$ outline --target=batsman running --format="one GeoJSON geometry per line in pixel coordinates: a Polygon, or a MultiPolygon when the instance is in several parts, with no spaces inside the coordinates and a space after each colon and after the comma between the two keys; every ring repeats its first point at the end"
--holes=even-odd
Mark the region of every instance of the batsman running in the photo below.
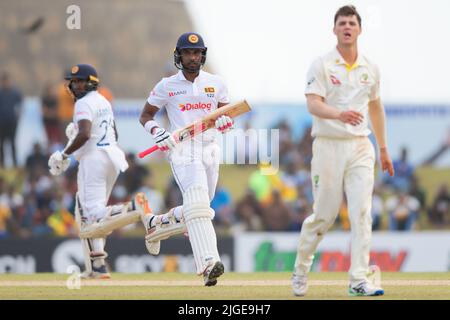
{"type": "MultiPolygon", "coordinates": [[[[207,49],[202,38],[199,34],[191,32],[182,34],[178,39],[174,53],[174,64],[180,71],[175,75],[161,80],[151,92],[141,114],[140,121],[144,127],[154,138],[159,150],[166,152],[175,179],[183,195],[183,205],[173,208],[167,214],[155,215],[148,211],[142,216],[142,221],[147,231],[146,244],[148,251],[155,255],[159,253],[160,241],[173,235],[188,232],[198,275],[203,275],[205,286],[214,286],[225,269],[218,252],[216,235],[212,222],[215,213],[209,205],[215,193],[219,170],[219,147],[216,141],[216,130],[209,130],[177,145],[172,135],[154,120],[155,115],[162,107],[166,108],[172,132],[200,119],[209,113],[229,103],[227,88],[220,77],[200,70],[206,61],[207,49]]],[[[224,134],[233,127],[233,119],[225,114],[215,120],[215,128],[224,134]]]]}
{"type": "Polygon", "coordinates": [[[316,248],[336,218],[345,192],[348,203],[348,209],[351,225],[351,266],[349,271],[350,281],[348,292],[354,296],[367,296],[384,295],[384,290],[368,279],[371,235],[371,209],[374,178],[375,153],[374,148],[368,137],[369,133],[369,117],[379,149],[381,168],[392,176],[394,172],[391,159],[387,149],[384,108],[380,98],[380,77],[378,67],[358,52],[357,40],[361,32],[361,18],[354,6],[345,6],[336,11],[333,31],[337,38],[337,45],[335,49],[315,61],[309,70],[305,92],[308,110],[313,116],[312,136],[314,137],[311,170],[314,197],[313,214],[306,218],[302,226],[292,281],[293,293],[299,297],[307,293],[307,274],[310,270],[316,248]]]}
{"type": "Polygon", "coordinates": [[[113,186],[120,172],[124,172],[128,167],[124,154],[117,144],[118,137],[111,105],[102,95],[97,92],[99,81],[96,70],[92,66],[85,64],[79,64],[72,67],[71,72],[64,78],[69,81],[68,87],[75,100],[73,123],[69,124],[65,131],[70,141],[63,151],[57,151],[51,155],[48,164],[52,175],[60,175],[69,167],[70,161],[69,155],[73,154],[79,162],[77,178],[77,188],[75,215],[82,244],[86,270],[81,274],[82,278],[108,279],[110,275],[107,269],[105,260],[107,255],[104,249],[106,237],[114,230],[132,223],[139,221],[141,214],[139,210],[144,210],[146,201],[144,194],[138,193],[131,202],[107,207],[107,202],[111,193],[113,186]]]}

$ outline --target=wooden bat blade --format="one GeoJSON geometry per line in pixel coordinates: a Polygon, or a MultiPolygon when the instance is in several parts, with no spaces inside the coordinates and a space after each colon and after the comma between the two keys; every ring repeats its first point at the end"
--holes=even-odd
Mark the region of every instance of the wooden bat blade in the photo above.
{"type": "Polygon", "coordinates": [[[191,124],[186,127],[176,131],[173,134],[175,141],[180,142],[193,137],[211,128],[215,127],[215,122],[220,116],[225,115],[234,118],[242,114],[250,111],[251,109],[247,101],[243,100],[236,103],[227,105],[216,110],[210,113],[203,118],[198,121],[191,124]]]}

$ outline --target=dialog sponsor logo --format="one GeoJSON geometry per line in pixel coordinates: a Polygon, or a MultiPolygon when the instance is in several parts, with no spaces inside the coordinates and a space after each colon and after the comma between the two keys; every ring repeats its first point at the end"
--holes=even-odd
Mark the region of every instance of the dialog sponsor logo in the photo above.
{"type": "Polygon", "coordinates": [[[200,103],[193,103],[180,104],[179,107],[182,112],[191,110],[204,109],[202,110],[206,109],[209,111],[211,110],[212,104],[210,103],[202,103],[198,102],[200,103]]]}

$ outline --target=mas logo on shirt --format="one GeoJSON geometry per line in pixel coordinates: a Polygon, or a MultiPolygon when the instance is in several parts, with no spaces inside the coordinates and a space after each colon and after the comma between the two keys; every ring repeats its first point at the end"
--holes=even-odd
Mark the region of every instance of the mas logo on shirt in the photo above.
{"type": "Polygon", "coordinates": [[[330,75],[330,79],[332,83],[332,84],[337,86],[341,85],[341,83],[334,75],[330,75]]]}
{"type": "Polygon", "coordinates": [[[211,103],[204,103],[198,102],[200,103],[193,103],[179,104],[179,107],[182,112],[193,110],[200,110],[198,109],[206,110],[210,111],[212,106],[211,103]]]}
{"type": "Polygon", "coordinates": [[[185,90],[180,91],[170,92],[168,93],[169,97],[173,97],[174,96],[187,94],[187,91],[185,90]]]}

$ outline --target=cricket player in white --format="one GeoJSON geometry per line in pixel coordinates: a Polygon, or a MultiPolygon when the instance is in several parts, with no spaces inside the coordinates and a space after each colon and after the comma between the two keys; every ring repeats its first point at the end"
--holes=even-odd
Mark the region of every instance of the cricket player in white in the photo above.
{"type": "Polygon", "coordinates": [[[361,32],[361,19],[354,6],[345,6],[336,11],[334,29],[338,41],[336,49],[315,61],[308,72],[306,89],[307,107],[313,118],[312,136],[314,137],[311,170],[314,197],[313,214],[306,218],[302,226],[292,282],[294,295],[305,296],[307,289],[307,274],[310,270],[316,248],[326,232],[333,224],[338,213],[345,191],[348,201],[348,207],[351,225],[351,261],[349,294],[367,296],[384,294],[383,289],[376,286],[368,280],[370,243],[371,239],[371,204],[374,179],[375,151],[369,139],[368,116],[370,117],[373,131],[380,151],[381,170],[388,171],[391,176],[395,173],[387,149],[384,109],[380,101],[379,88],[380,78],[378,68],[362,55],[358,53],[357,39],[361,32]]]}
{"type": "Polygon", "coordinates": [[[74,109],[73,123],[69,124],[66,130],[69,141],[65,149],[52,154],[49,160],[50,171],[54,176],[62,173],[68,168],[70,159],[69,155],[73,154],[79,162],[77,181],[78,187],[75,214],[79,229],[79,233],[82,243],[86,269],[81,277],[105,279],[110,278],[105,262],[107,254],[104,250],[106,236],[116,229],[139,220],[141,215],[139,211],[145,209],[146,200],[144,194],[137,194],[132,202],[113,206],[106,206],[114,184],[120,172],[125,171],[128,167],[124,154],[117,144],[117,132],[111,105],[103,96],[96,91],[99,83],[96,70],[92,66],[84,64],[78,64],[71,69],[71,73],[65,78],[70,81],[68,86],[76,101],[74,109]]]}
{"type": "MultiPolygon", "coordinates": [[[[229,103],[227,89],[222,80],[216,76],[200,70],[205,62],[207,49],[201,36],[195,33],[185,33],[179,37],[174,54],[174,63],[180,71],[175,75],[161,80],[150,94],[141,115],[140,122],[154,138],[160,150],[168,152],[167,157],[178,185],[183,194],[183,205],[172,209],[168,213],[161,215],[146,214],[141,218],[147,231],[146,246],[151,254],[158,254],[160,249],[160,241],[176,234],[188,232],[198,275],[203,274],[206,287],[215,285],[219,276],[223,274],[224,268],[218,252],[216,235],[212,222],[214,211],[210,207],[210,203],[215,193],[219,170],[219,152],[214,130],[210,130],[191,139],[176,145],[172,136],[153,119],[161,107],[166,108],[172,131],[182,128],[209,113],[229,103]]],[[[227,116],[221,116],[215,121],[216,128],[223,133],[232,128],[233,120],[227,116]]]]}

